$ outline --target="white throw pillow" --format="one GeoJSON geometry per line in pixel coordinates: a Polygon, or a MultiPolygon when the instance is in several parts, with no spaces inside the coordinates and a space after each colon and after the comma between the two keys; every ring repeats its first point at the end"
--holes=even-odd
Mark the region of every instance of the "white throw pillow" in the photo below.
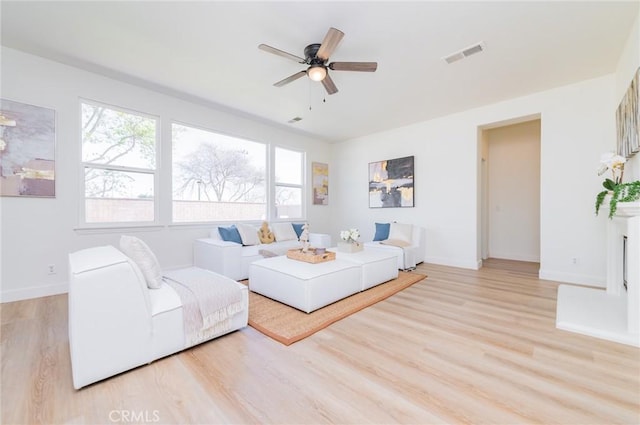
{"type": "Polygon", "coordinates": [[[242,241],[242,244],[246,246],[259,245],[260,241],[258,235],[258,230],[253,225],[245,224],[240,223],[236,225],[242,241]]]}
{"type": "Polygon", "coordinates": [[[391,223],[390,228],[388,240],[403,241],[410,245],[412,242],[412,235],[413,229],[411,224],[407,224],[397,223],[393,222],[395,223],[391,223]]]}
{"type": "Polygon", "coordinates": [[[275,240],[278,242],[290,240],[298,240],[297,235],[291,223],[271,223],[271,229],[275,237],[275,240]]]}
{"type": "Polygon", "coordinates": [[[120,247],[121,251],[135,262],[140,269],[146,281],[148,288],[157,289],[162,286],[162,274],[160,266],[156,257],[145,242],[136,237],[123,235],[120,239],[120,247]]]}

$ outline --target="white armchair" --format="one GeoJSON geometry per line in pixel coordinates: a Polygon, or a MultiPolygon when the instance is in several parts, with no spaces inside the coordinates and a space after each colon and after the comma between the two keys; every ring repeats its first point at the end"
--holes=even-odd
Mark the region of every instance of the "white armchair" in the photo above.
{"type": "Polygon", "coordinates": [[[403,270],[411,270],[416,268],[416,265],[425,261],[426,253],[426,230],[422,227],[409,224],[395,223],[390,223],[389,237],[383,240],[366,242],[363,245],[368,249],[382,250],[386,252],[392,252],[396,254],[398,259],[398,269],[403,270]]]}
{"type": "MultiPolygon", "coordinates": [[[[158,289],[149,289],[140,269],[135,262],[113,246],[102,246],[74,252],[69,255],[69,340],[74,388],[78,389],[95,382],[177,352],[188,347],[184,329],[183,304],[179,295],[169,284],[162,283],[158,289]]],[[[230,325],[225,330],[209,335],[208,340],[241,328],[248,324],[248,291],[246,286],[227,279],[241,290],[242,310],[230,318],[230,325]]],[[[209,271],[193,268],[192,273],[203,279],[213,278],[215,274],[209,271]]]]}

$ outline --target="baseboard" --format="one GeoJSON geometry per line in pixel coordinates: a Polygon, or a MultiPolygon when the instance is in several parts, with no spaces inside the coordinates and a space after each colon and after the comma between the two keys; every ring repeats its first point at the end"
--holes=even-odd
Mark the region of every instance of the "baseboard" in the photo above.
{"type": "Polygon", "coordinates": [[[2,290],[0,293],[0,303],[4,303],[48,296],[54,295],[63,294],[68,292],[68,283],[62,283],[26,288],[10,290],[2,290]]]}
{"type": "MultiPolygon", "coordinates": [[[[10,290],[0,290],[0,303],[4,303],[36,298],[68,293],[68,282],[46,285],[34,287],[25,288],[10,290]]],[[[189,265],[170,267],[165,270],[171,270],[189,267],[194,267],[190,263],[189,265]]]]}
{"type": "Polygon", "coordinates": [[[453,267],[463,268],[477,270],[482,267],[482,260],[472,261],[467,261],[442,257],[438,257],[428,256],[424,259],[426,263],[435,264],[453,267]]]}
{"type": "Polygon", "coordinates": [[[591,275],[587,275],[557,271],[540,269],[539,274],[539,279],[569,283],[586,286],[606,288],[606,277],[604,276],[600,277],[591,275]]]}
{"type": "Polygon", "coordinates": [[[540,263],[540,257],[535,255],[514,253],[510,252],[506,253],[495,252],[491,252],[489,256],[491,258],[511,260],[518,261],[533,262],[540,263]]]}

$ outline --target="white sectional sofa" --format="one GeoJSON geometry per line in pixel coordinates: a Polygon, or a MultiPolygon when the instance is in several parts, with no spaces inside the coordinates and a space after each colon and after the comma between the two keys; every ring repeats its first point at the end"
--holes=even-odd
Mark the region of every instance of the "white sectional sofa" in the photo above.
{"type": "MultiPolygon", "coordinates": [[[[235,280],[243,280],[249,278],[249,265],[255,261],[272,256],[285,255],[288,249],[301,248],[301,243],[297,238],[282,240],[278,240],[278,233],[276,233],[276,241],[268,244],[246,245],[239,243],[222,240],[217,226],[210,230],[209,238],[197,239],[194,243],[194,265],[223,275],[235,280]]],[[[331,238],[328,234],[310,233],[309,238],[310,245],[317,248],[327,248],[331,246],[331,238]]]]}
{"type": "Polygon", "coordinates": [[[181,297],[169,284],[159,281],[156,289],[150,289],[145,276],[135,261],[113,246],[101,246],[74,252],[69,255],[69,343],[74,387],[78,389],[95,382],[177,352],[201,342],[215,338],[246,326],[248,321],[248,290],[246,286],[207,270],[196,268],[182,269],[183,274],[208,283],[214,280],[232,291],[237,291],[233,314],[229,314],[220,326],[208,328],[205,339],[195,342],[186,336],[184,316],[189,316],[184,307],[181,297]]]}
{"type": "Polygon", "coordinates": [[[383,240],[365,242],[364,245],[366,249],[374,249],[386,252],[392,252],[396,254],[398,261],[398,269],[403,270],[411,270],[416,268],[416,265],[425,261],[426,253],[426,230],[422,227],[409,224],[395,223],[390,223],[390,231],[388,237],[383,240]]]}

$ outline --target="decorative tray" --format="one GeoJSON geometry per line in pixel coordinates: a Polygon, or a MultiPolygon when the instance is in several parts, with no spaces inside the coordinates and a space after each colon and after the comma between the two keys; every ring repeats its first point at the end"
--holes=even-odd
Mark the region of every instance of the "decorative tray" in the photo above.
{"type": "Polygon", "coordinates": [[[326,251],[322,254],[315,254],[315,249],[310,248],[307,253],[303,253],[301,249],[291,249],[287,251],[287,257],[294,260],[302,261],[310,263],[318,263],[330,261],[336,259],[336,255],[335,252],[326,251]]]}

